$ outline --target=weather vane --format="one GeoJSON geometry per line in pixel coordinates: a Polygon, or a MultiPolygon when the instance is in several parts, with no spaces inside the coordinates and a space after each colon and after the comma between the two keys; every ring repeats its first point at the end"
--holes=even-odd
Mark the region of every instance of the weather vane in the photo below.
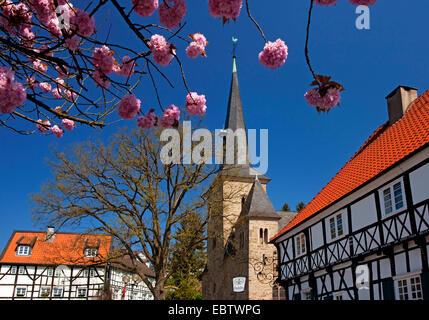
{"type": "Polygon", "coordinates": [[[238,46],[238,38],[232,37],[233,47],[233,57],[237,56],[235,55],[237,44],[238,46]]]}

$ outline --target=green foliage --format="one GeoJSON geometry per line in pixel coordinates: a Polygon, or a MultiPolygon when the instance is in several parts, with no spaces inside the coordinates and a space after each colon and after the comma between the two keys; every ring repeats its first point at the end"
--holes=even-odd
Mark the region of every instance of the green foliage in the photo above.
{"type": "Polygon", "coordinates": [[[286,202],[282,207],[282,211],[291,211],[289,206],[286,202]]]}

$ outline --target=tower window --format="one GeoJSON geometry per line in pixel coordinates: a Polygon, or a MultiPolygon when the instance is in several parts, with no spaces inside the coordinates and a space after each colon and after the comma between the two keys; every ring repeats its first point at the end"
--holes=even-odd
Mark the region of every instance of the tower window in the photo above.
{"type": "Polygon", "coordinates": [[[267,244],[268,242],[268,230],[266,227],[264,230],[264,243],[267,244]]]}
{"type": "Polygon", "coordinates": [[[263,240],[264,242],[263,237],[263,230],[264,229],[260,228],[260,236],[259,234],[260,240],[260,244],[263,244],[263,240]]]}

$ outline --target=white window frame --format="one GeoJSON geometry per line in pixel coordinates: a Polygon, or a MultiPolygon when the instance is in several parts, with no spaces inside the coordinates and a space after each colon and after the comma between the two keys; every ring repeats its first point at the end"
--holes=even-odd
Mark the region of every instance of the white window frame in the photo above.
{"type": "Polygon", "coordinates": [[[48,286],[43,286],[40,288],[39,297],[49,297],[51,292],[51,288],[48,286]],[[46,295],[45,293],[46,291],[46,295]]]}
{"type": "Polygon", "coordinates": [[[25,274],[25,267],[23,266],[19,266],[18,269],[18,274],[21,275],[25,274]]]}
{"type": "Polygon", "coordinates": [[[29,245],[18,245],[16,252],[16,256],[30,256],[31,254],[31,249],[29,245]]]}
{"type": "Polygon", "coordinates": [[[16,287],[15,293],[16,297],[26,297],[27,291],[27,287],[16,287]],[[23,293],[19,293],[17,292],[22,291],[23,289],[23,293]]]}
{"type": "Polygon", "coordinates": [[[86,298],[88,295],[88,291],[86,287],[78,287],[76,293],[76,297],[81,298],[86,298]],[[84,291],[85,292],[84,295],[80,295],[80,291],[84,291]]]}
{"type": "Polygon", "coordinates": [[[328,228],[327,232],[329,235],[330,240],[336,240],[342,237],[346,234],[345,229],[345,225],[344,212],[339,212],[337,213],[332,215],[326,218],[327,220],[326,225],[327,223],[328,228]],[[341,229],[339,227],[339,221],[341,221],[341,229]],[[333,226],[332,223],[332,219],[333,221],[333,226]],[[340,232],[338,231],[341,231],[341,235],[340,232]]]}
{"type": "Polygon", "coordinates": [[[84,257],[87,258],[93,258],[97,257],[98,253],[98,249],[97,248],[93,248],[89,247],[87,248],[85,248],[84,253],[84,257]]]}
{"type": "MultiPolygon", "coordinates": [[[[394,279],[395,289],[395,298],[398,300],[423,300],[423,291],[421,277],[421,271],[417,271],[415,272],[409,273],[392,278],[394,279]],[[405,280],[406,284],[406,287],[405,285],[406,290],[405,294],[407,297],[407,299],[401,299],[401,295],[404,295],[404,291],[400,292],[400,282],[404,282],[405,280]],[[419,282],[420,290],[412,290],[413,288],[411,281],[415,279],[419,279],[419,282]],[[413,297],[413,293],[417,294],[415,296],[420,295],[420,297],[413,297]]],[[[404,288],[404,286],[401,287],[404,288]]]]}
{"type": "Polygon", "coordinates": [[[10,274],[17,274],[18,270],[17,266],[11,266],[10,270],[10,274]]]}
{"type": "Polygon", "coordinates": [[[63,297],[64,291],[65,290],[61,287],[54,287],[52,291],[52,297],[56,298],[61,297],[63,297]],[[55,292],[59,290],[60,291],[60,295],[57,295],[55,292]]]}
{"type": "Polygon", "coordinates": [[[407,205],[405,196],[404,183],[402,179],[403,178],[400,178],[391,183],[388,184],[379,189],[380,203],[381,208],[383,215],[384,218],[390,217],[395,214],[406,209],[407,209],[407,205]],[[395,190],[394,187],[399,183],[401,187],[401,193],[400,195],[402,199],[402,207],[398,208],[396,208],[396,207],[400,201],[396,202],[395,190]],[[391,205],[391,212],[386,212],[386,204],[385,191],[386,191],[389,190],[389,193],[391,205]]]}
{"type": "Polygon", "coordinates": [[[295,254],[297,258],[298,257],[305,255],[307,253],[306,248],[306,238],[304,233],[302,232],[295,236],[294,237],[295,254]],[[302,239],[304,239],[304,244],[302,244],[302,239]],[[297,239],[299,240],[297,243],[297,239]]]}

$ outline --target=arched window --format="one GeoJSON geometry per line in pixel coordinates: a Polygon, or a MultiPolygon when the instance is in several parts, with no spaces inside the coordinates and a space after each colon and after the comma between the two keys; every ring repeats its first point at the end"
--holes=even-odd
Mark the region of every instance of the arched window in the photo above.
{"type": "Polygon", "coordinates": [[[260,244],[263,244],[263,240],[264,242],[263,237],[263,230],[264,229],[260,228],[260,230],[259,234],[260,232],[259,236],[260,240],[260,244]]]}

